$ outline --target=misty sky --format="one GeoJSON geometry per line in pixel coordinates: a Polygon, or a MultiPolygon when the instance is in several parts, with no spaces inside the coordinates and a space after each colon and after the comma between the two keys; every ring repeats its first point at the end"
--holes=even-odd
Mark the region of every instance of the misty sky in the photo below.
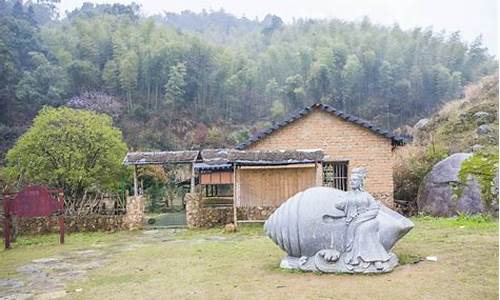
{"type": "MultiPolygon", "coordinates": [[[[261,20],[268,13],[278,15],[287,22],[295,18],[338,18],[348,20],[359,20],[366,15],[374,22],[389,25],[398,22],[403,29],[432,26],[435,31],[445,30],[448,32],[461,31],[465,40],[470,41],[482,33],[484,43],[490,50],[491,54],[498,56],[498,9],[497,0],[322,0],[254,0],[248,1],[234,0],[135,0],[142,5],[142,11],[147,15],[157,14],[164,11],[177,12],[188,10],[200,12],[203,8],[217,10],[222,8],[226,11],[240,17],[245,16],[251,19],[257,17],[261,20]]],[[[62,13],[80,6],[85,2],[104,3],[113,3],[117,2],[127,4],[134,1],[123,0],[119,1],[107,0],[62,0],[58,7],[62,13]]]]}

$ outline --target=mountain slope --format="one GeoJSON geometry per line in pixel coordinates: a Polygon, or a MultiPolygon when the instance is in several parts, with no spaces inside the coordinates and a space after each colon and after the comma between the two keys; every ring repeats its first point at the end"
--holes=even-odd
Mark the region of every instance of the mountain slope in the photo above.
{"type": "Polygon", "coordinates": [[[470,152],[481,147],[489,148],[498,148],[498,119],[499,97],[498,90],[499,88],[497,75],[484,78],[476,84],[467,86],[465,90],[465,98],[452,101],[446,104],[435,114],[431,117],[426,125],[421,130],[417,129],[414,133],[416,145],[424,146],[432,144],[438,145],[450,154],[460,152],[470,152]]]}
{"type": "Polygon", "coordinates": [[[492,164],[498,157],[498,112],[499,106],[498,99],[498,76],[490,76],[484,78],[475,84],[469,85],[465,88],[464,97],[447,103],[438,111],[429,118],[419,121],[415,127],[407,129],[405,132],[413,135],[414,139],[412,143],[398,150],[395,168],[395,197],[401,205],[401,210],[410,215],[416,213],[416,198],[419,186],[425,176],[437,162],[452,154],[460,152],[476,152],[486,159],[492,158],[492,164]]]}

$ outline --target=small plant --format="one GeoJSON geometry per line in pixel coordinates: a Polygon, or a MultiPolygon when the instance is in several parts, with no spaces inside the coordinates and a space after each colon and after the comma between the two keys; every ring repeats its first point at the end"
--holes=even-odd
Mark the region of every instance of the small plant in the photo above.
{"type": "Polygon", "coordinates": [[[472,215],[464,213],[459,213],[456,219],[456,221],[459,225],[482,224],[494,222],[491,216],[486,214],[478,214],[472,215]]]}
{"type": "Polygon", "coordinates": [[[487,208],[491,208],[493,203],[498,197],[497,193],[494,189],[494,181],[498,168],[499,155],[495,153],[478,152],[463,162],[459,174],[459,179],[462,184],[458,186],[456,193],[459,195],[463,192],[463,187],[467,182],[470,176],[475,177],[480,185],[481,189],[481,199],[487,208]]]}
{"type": "Polygon", "coordinates": [[[407,253],[400,253],[398,254],[399,258],[399,261],[400,265],[413,264],[415,264],[423,260],[423,259],[420,255],[407,253]]]}

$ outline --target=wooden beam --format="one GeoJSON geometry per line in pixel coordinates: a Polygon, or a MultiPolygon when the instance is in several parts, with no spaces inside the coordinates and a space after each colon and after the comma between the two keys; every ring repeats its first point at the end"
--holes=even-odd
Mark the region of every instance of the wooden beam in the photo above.
{"type": "Polygon", "coordinates": [[[239,221],[237,222],[239,223],[265,223],[266,220],[241,220],[239,221]]]}
{"type": "Polygon", "coordinates": [[[305,164],[299,164],[279,165],[268,165],[248,166],[242,166],[239,168],[244,169],[280,169],[299,168],[312,168],[316,167],[316,164],[314,163],[309,163],[305,164]]]}
{"type": "Polygon", "coordinates": [[[134,174],[133,172],[134,178],[134,197],[138,197],[138,186],[137,169],[137,165],[134,165],[134,174]]]}

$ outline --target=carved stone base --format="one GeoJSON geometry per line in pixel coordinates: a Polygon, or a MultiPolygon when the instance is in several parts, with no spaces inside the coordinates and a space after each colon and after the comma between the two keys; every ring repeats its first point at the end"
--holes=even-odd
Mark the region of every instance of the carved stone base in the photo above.
{"type": "Polygon", "coordinates": [[[345,262],[344,255],[333,249],[326,249],[317,252],[314,256],[308,257],[304,256],[299,258],[300,257],[287,256],[283,258],[280,264],[280,267],[286,269],[293,269],[305,271],[328,273],[384,273],[391,272],[399,263],[397,256],[391,252],[389,253],[390,257],[389,261],[383,262],[371,263],[362,261],[356,265],[346,264],[345,262]]]}

